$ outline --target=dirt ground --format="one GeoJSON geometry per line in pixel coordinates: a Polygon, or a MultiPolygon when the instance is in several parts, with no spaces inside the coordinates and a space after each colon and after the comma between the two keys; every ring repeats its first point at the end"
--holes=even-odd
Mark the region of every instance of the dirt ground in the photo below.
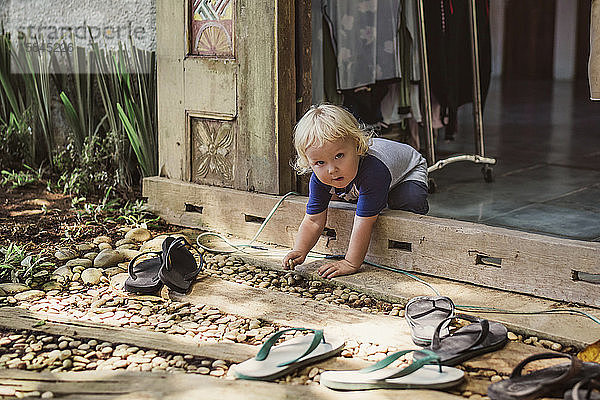
{"type": "MultiPolygon", "coordinates": [[[[26,246],[27,251],[43,253],[52,250],[57,245],[72,242],[81,242],[102,235],[113,236],[121,225],[117,223],[105,220],[108,215],[102,213],[94,215],[76,210],[72,206],[73,196],[60,193],[49,192],[44,184],[37,183],[17,188],[0,186],[0,246],[8,246],[9,242],[21,246],[26,246]]],[[[158,231],[168,232],[175,228],[159,222],[158,231]]]]}

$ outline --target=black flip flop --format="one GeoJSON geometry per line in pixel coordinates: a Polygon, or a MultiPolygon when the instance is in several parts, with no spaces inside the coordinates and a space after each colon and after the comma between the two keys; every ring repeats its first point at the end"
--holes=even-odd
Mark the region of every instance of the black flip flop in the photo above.
{"type": "MultiPolygon", "coordinates": [[[[481,354],[487,353],[501,348],[508,342],[507,331],[506,327],[499,323],[464,314],[457,314],[455,317],[447,318],[440,323],[434,332],[431,345],[427,349],[432,351],[439,355],[441,364],[448,366],[453,366],[481,354]],[[440,330],[447,325],[454,318],[463,319],[474,322],[457,330],[447,337],[440,338],[440,330]]],[[[415,352],[412,357],[416,360],[427,356],[421,352],[415,352]]]]}
{"type": "Polygon", "coordinates": [[[449,319],[455,315],[455,307],[453,302],[450,298],[443,296],[420,296],[411,299],[407,304],[405,308],[405,317],[411,330],[411,335],[413,342],[417,345],[425,347],[431,344],[432,338],[435,330],[442,320],[447,320],[448,324],[441,329],[440,335],[445,336],[449,333],[448,329],[449,319]]]}
{"type": "Polygon", "coordinates": [[[152,252],[145,252],[138,255],[129,262],[128,268],[129,276],[124,284],[124,289],[129,292],[135,293],[146,294],[155,293],[161,289],[163,285],[158,276],[162,263],[162,252],[150,251],[152,252]],[[159,256],[142,261],[137,264],[134,264],[138,258],[148,254],[156,254],[159,256]]]}
{"type": "Polygon", "coordinates": [[[592,376],[584,379],[580,381],[570,390],[566,391],[564,396],[564,400],[600,400],[600,372],[598,375],[592,376]]]}
{"type": "Polygon", "coordinates": [[[158,273],[160,280],[172,290],[181,293],[187,293],[191,285],[202,268],[202,255],[199,251],[200,257],[200,265],[199,267],[193,255],[188,248],[191,248],[197,251],[184,237],[174,237],[168,236],[163,244],[163,253],[164,261],[158,273]]]}
{"type": "Polygon", "coordinates": [[[539,353],[528,357],[523,360],[514,368],[509,379],[490,384],[487,393],[492,400],[529,400],[544,397],[562,397],[567,390],[583,379],[596,375],[600,373],[600,364],[589,362],[583,362],[571,355],[559,353],[539,353]],[[534,361],[553,358],[568,358],[571,363],[565,363],[534,371],[522,376],[524,366],[534,361]]]}

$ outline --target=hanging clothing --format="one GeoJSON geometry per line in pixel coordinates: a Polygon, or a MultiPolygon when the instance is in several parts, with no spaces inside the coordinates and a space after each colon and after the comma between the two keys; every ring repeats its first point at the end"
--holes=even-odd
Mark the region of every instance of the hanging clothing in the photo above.
{"type": "Polygon", "coordinates": [[[323,13],[327,22],[334,45],[338,68],[338,90],[345,90],[373,84],[377,81],[392,79],[401,77],[398,40],[399,16],[399,0],[323,0],[323,13]]]}
{"type": "MultiPolygon", "coordinates": [[[[473,80],[469,4],[469,0],[429,0],[423,2],[424,6],[427,52],[431,90],[441,105],[441,121],[448,117],[448,123],[446,127],[446,138],[450,140],[456,131],[457,123],[457,113],[458,107],[464,104],[473,102],[473,80]]],[[[482,109],[485,103],[491,75],[491,44],[489,18],[489,0],[476,0],[477,27],[479,46],[480,77],[482,109]]]]}
{"type": "Polygon", "coordinates": [[[600,0],[592,0],[590,20],[590,52],[588,66],[588,75],[590,90],[590,100],[600,100],[600,0]]]}

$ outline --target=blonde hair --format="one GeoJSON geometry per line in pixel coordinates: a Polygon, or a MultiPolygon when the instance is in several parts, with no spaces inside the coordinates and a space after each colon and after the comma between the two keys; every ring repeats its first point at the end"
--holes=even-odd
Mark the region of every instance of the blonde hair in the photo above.
{"type": "Polygon", "coordinates": [[[322,104],[318,105],[313,105],[304,115],[296,125],[294,132],[294,146],[298,155],[292,165],[299,174],[303,174],[311,171],[310,164],[305,151],[310,147],[320,147],[327,142],[333,142],[342,139],[350,139],[354,140],[357,146],[357,153],[360,157],[366,154],[371,143],[371,133],[365,130],[351,113],[345,109],[339,106],[331,104],[322,104]]]}

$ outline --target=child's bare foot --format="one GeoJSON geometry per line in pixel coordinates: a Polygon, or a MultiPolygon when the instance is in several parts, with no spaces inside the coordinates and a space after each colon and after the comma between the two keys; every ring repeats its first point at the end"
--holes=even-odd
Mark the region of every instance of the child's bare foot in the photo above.
{"type": "Polygon", "coordinates": [[[321,266],[318,271],[319,275],[325,278],[329,279],[338,276],[352,274],[358,271],[359,267],[354,267],[351,263],[344,259],[338,261],[321,266]]]}

